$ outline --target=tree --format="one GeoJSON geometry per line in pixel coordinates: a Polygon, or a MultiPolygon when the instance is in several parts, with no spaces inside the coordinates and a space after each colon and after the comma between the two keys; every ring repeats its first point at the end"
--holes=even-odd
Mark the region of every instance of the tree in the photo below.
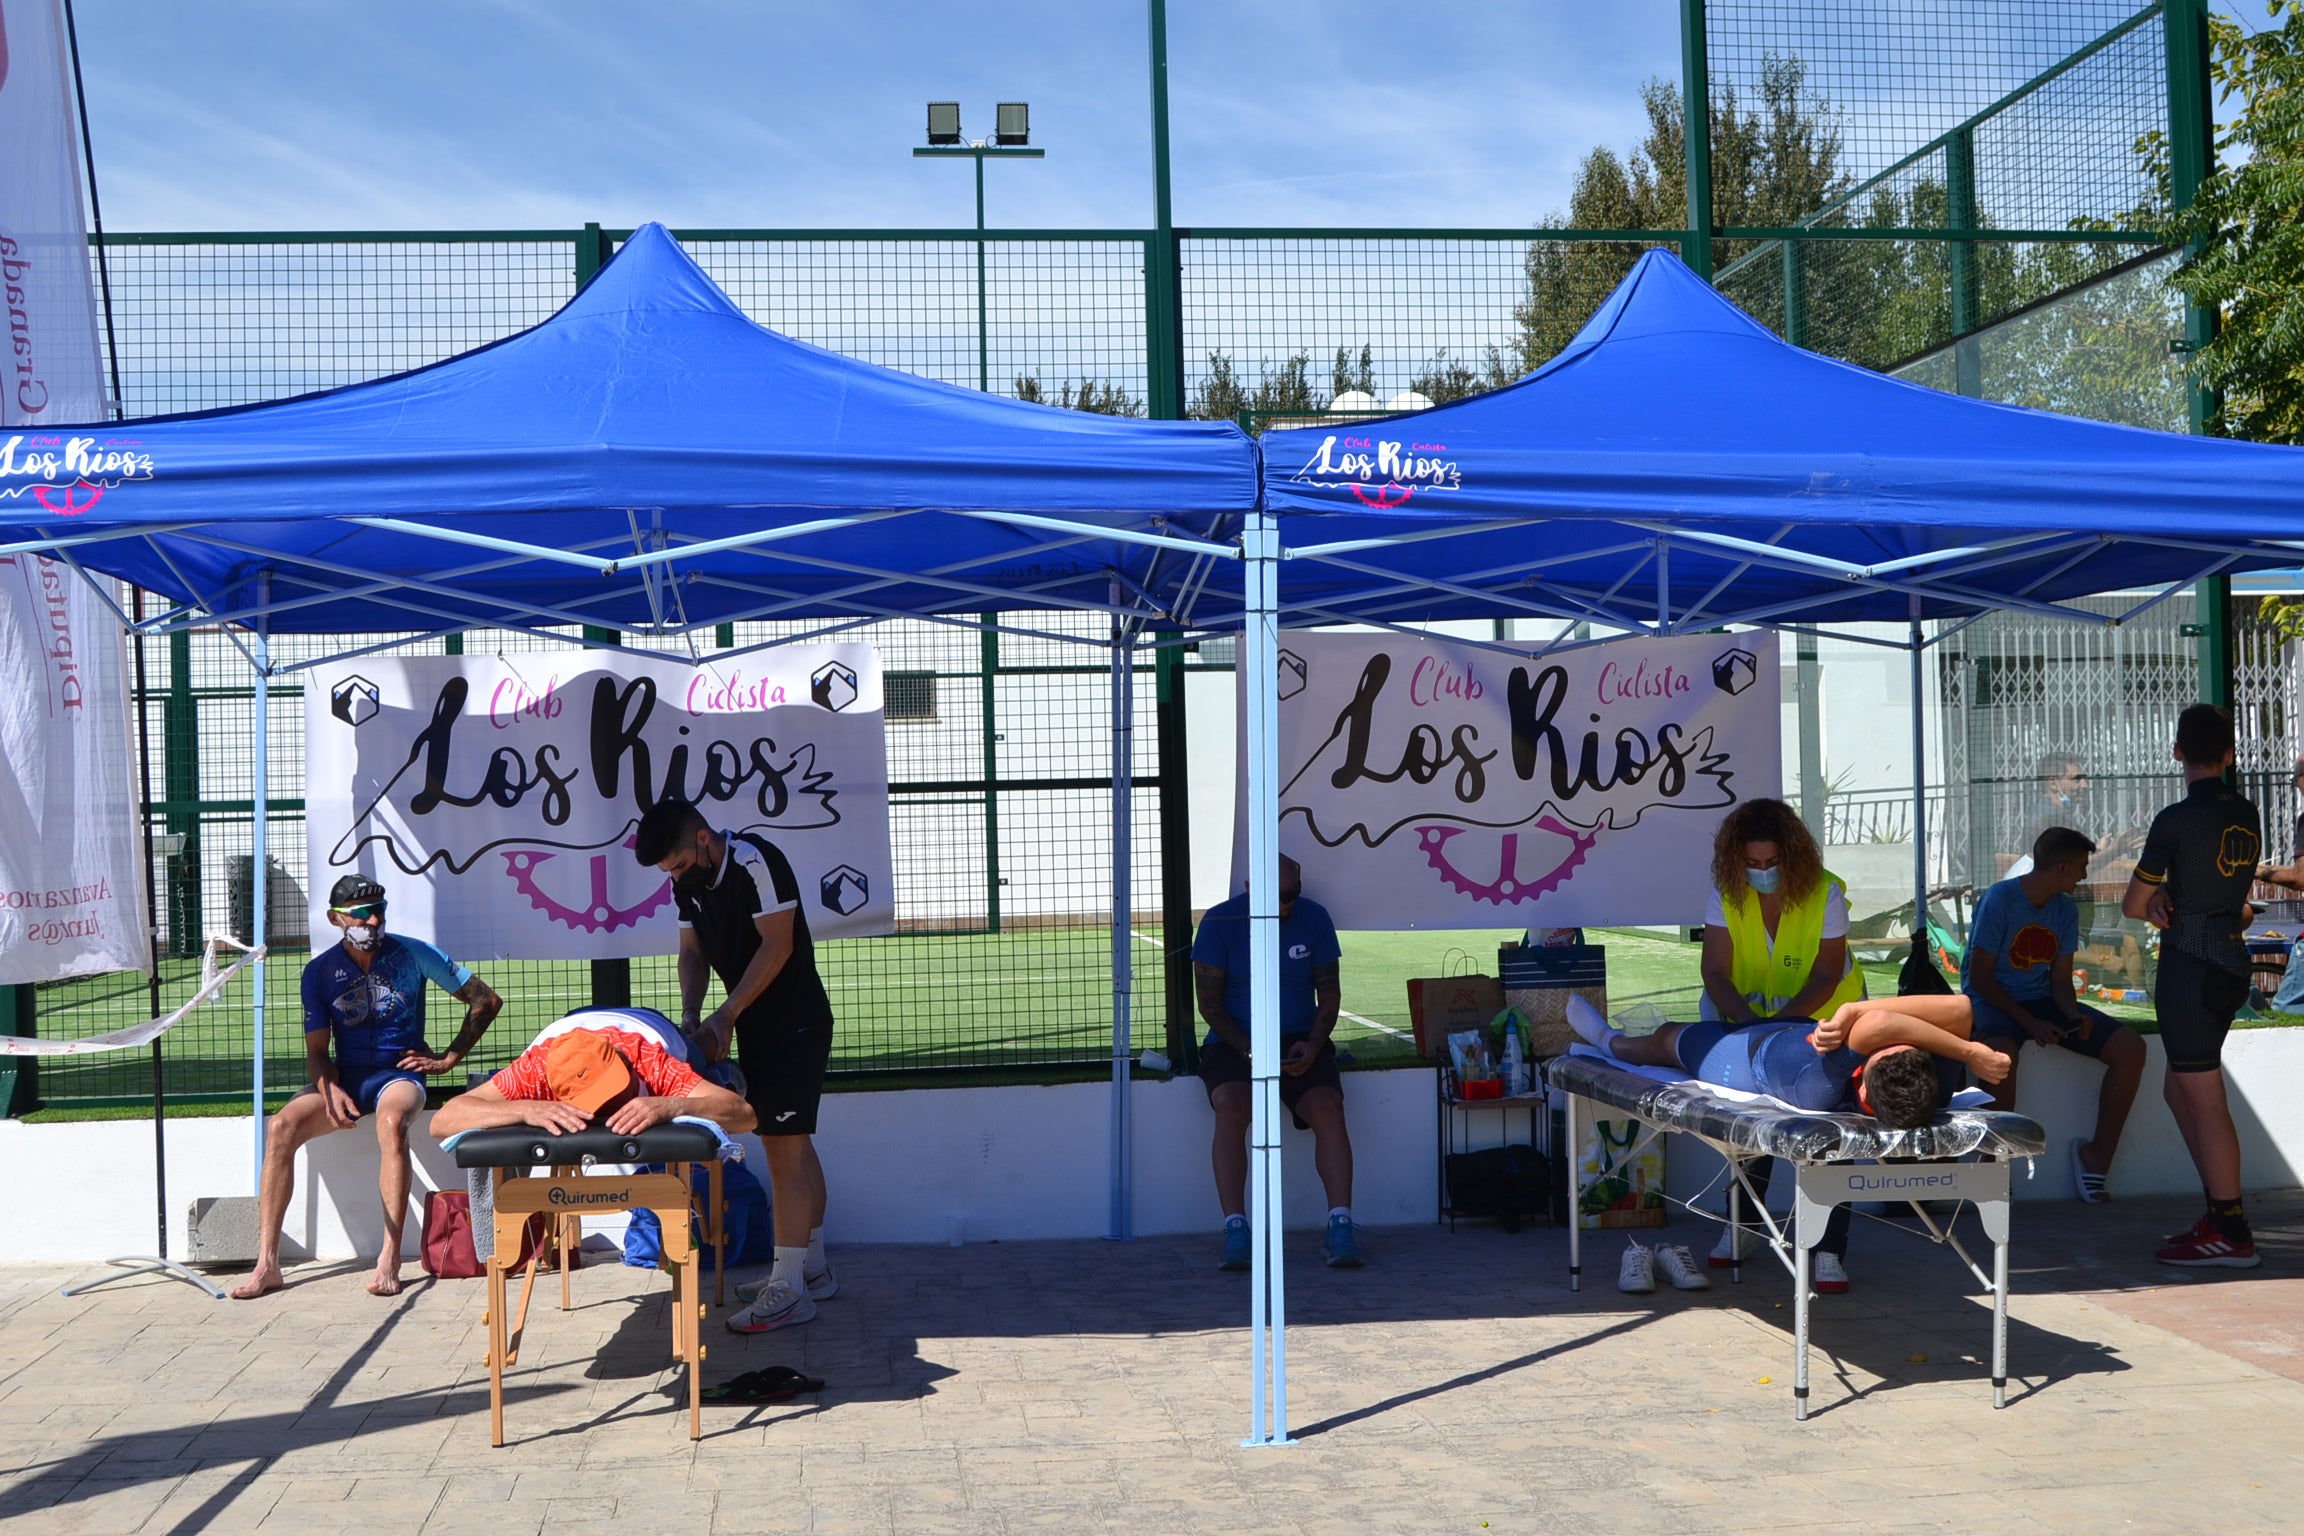
{"type": "Polygon", "coordinates": [[[1195,419],[1217,420],[1234,419],[1245,410],[1264,415],[1296,415],[1317,413],[1328,401],[1316,397],[1310,373],[1310,353],[1299,351],[1277,366],[1266,360],[1258,364],[1259,377],[1253,389],[1244,385],[1227,353],[1210,353],[1208,374],[1193,391],[1186,415],[1195,419]]]}
{"type": "Polygon", "coordinates": [[[1143,403],[1118,384],[1090,379],[1064,382],[1051,395],[1036,374],[1016,376],[1012,384],[1016,399],[1097,414],[1136,417],[1144,415],[1143,403]]]}
{"type": "MultiPolygon", "coordinates": [[[[1808,89],[1806,64],[1795,56],[1763,58],[1757,107],[1746,109],[1733,86],[1717,86],[1710,99],[1714,220],[1725,225],[1783,226],[1795,223],[1847,191],[1851,180],[1841,168],[1842,133],[1838,108],[1808,89]]],[[[1579,167],[1568,210],[1546,221],[1556,228],[1671,231],[1685,225],[1685,116],[1677,85],[1652,77],[1641,90],[1649,128],[1641,144],[1623,159],[1604,145],[1591,151],[1579,167]]],[[[1519,356],[1506,360],[1514,374],[1529,371],[1559,351],[1628,271],[1644,247],[1638,242],[1586,243],[1535,241],[1526,254],[1527,298],[1516,310],[1519,356]]],[[[1723,266],[1742,254],[1751,242],[1720,241],[1714,251],[1723,266]]]]}
{"type": "MultiPolygon", "coordinates": [[[[2219,334],[2191,358],[2195,381],[2221,395],[2218,427],[2224,435],[2283,444],[2304,443],[2304,0],[2270,0],[2271,28],[2250,34],[2228,17],[2211,15],[2213,81],[2239,109],[2217,147],[2217,162],[2191,206],[2168,219],[2170,234],[2190,250],[2169,281],[2186,298],[2221,315],[2219,334]]],[[[2168,171],[2165,141],[2155,134],[2142,146],[2166,185],[2168,171]]]]}

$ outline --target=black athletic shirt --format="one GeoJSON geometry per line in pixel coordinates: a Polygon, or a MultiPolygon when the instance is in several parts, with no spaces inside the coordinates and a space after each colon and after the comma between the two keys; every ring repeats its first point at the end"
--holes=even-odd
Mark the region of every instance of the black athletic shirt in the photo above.
{"type": "Polygon", "coordinates": [[[2249,975],[2250,963],[2245,941],[2245,905],[2261,850],[2261,819],[2256,807],[2217,777],[2193,781],[2184,799],[2161,810],[2153,821],[2134,875],[2150,885],[2165,885],[2174,903],[2174,921],[2162,942],[2213,967],[2242,976],[2249,975]]]}
{"type": "Polygon", "coordinates": [[[696,932],[710,967],[732,992],[763,942],[754,919],[761,914],[790,910],[793,914],[793,954],[743,1016],[748,1021],[773,1025],[802,1025],[830,1018],[829,1000],[815,963],[812,940],[797,879],[786,857],[770,842],[745,834],[723,832],[725,856],[712,881],[700,892],[690,894],[674,886],[680,924],[696,932]]]}

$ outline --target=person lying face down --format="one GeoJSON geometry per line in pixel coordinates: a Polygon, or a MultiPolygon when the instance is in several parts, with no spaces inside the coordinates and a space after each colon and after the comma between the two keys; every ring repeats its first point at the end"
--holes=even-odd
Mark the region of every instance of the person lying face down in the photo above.
{"type": "Polygon", "coordinates": [[[743,1097],[703,1078],[663,1042],[679,1038],[660,1014],[642,1019],[645,1010],[586,1010],[550,1025],[522,1055],[483,1084],[449,1101],[432,1119],[431,1134],[443,1139],[468,1129],[524,1125],[564,1135],[598,1126],[628,1136],[686,1115],[709,1119],[731,1134],[754,1129],[757,1115],[743,1097]]]}
{"type": "Polygon", "coordinates": [[[1646,1037],[1625,1036],[1582,998],[1569,999],[1568,1018],[1579,1038],[1626,1063],[1677,1069],[1705,1083],[1765,1095],[1808,1111],[1870,1113],[1889,1129],[1908,1129],[1929,1123],[1959,1088],[1963,1066],[1987,1083],[1998,1082],[2008,1071],[2008,1058],[1971,1038],[1972,1020],[1968,998],[1954,995],[1861,1000],[1844,1004],[1823,1022],[1777,1019],[1739,1028],[1718,1023],[1670,1024],[1646,1037]]]}

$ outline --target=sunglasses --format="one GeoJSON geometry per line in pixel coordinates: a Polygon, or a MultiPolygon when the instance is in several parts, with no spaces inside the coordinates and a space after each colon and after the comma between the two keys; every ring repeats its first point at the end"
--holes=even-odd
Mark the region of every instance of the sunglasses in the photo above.
{"type": "Polygon", "coordinates": [[[385,916],[386,902],[380,901],[349,906],[332,906],[329,910],[354,923],[366,923],[380,920],[385,916]]]}

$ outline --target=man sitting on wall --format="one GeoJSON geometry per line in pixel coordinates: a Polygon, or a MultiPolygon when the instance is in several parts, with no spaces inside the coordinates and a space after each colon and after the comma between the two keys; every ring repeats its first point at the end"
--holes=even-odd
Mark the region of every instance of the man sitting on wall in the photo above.
{"type": "Polygon", "coordinates": [[[685,1043],[665,1015],[643,1008],[595,1008],[574,1012],[546,1027],[524,1053],[483,1084],[453,1099],[433,1116],[431,1132],[441,1140],[471,1129],[523,1125],[556,1133],[573,1133],[598,1124],[620,1134],[635,1134],[680,1116],[704,1117],[732,1134],[754,1129],[757,1115],[742,1096],[703,1078],[688,1064],[685,1043]]]}
{"type": "Polygon", "coordinates": [[[259,1253],[253,1274],[229,1294],[248,1300],[283,1286],[278,1255],[283,1220],[293,1192],[295,1154],[306,1142],[376,1116],[385,1236],[368,1292],[387,1297],[399,1293],[400,1245],[411,1180],[406,1138],[407,1121],[425,1106],[425,1076],[451,1071],[462,1061],[503,1005],[490,987],[429,943],[385,933],[385,888],[366,876],[348,873],[330,891],[329,922],[343,933],[342,941],[314,955],[303,970],[301,982],[309,1085],[269,1120],[259,1192],[259,1253]],[[424,1037],[426,982],[438,985],[467,1005],[464,1024],[445,1053],[432,1055],[424,1037]]]}
{"type": "MultiPolygon", "coordinates": [[[[1279,1095],[1282,1104],[1315,1138],[1315,1164],[1330,1204],[1323,1255],[1331,1267],[1358,1268],[1362,1264],[1351,1214],[1352,1152],[1345,1124],[1341,1081],[1331,1037],[1340,1009],[1340,943],[1327,910],[1302,896],[1301,867],[1286,856],[1279,861],[1280,1034],[1279,1095]]],[[[1251,1118],[1249,899],[1245,892],[1206,911],[1192,949],[1197,998],[1210,1028],[1199,1070],[1216,1115],[1212,1160],[1226,1227],[1219,1269],[1248,1270],[1252,1262],[1245,1196],[1248,1167],[1247,1139],[1251,1118]]]]}

